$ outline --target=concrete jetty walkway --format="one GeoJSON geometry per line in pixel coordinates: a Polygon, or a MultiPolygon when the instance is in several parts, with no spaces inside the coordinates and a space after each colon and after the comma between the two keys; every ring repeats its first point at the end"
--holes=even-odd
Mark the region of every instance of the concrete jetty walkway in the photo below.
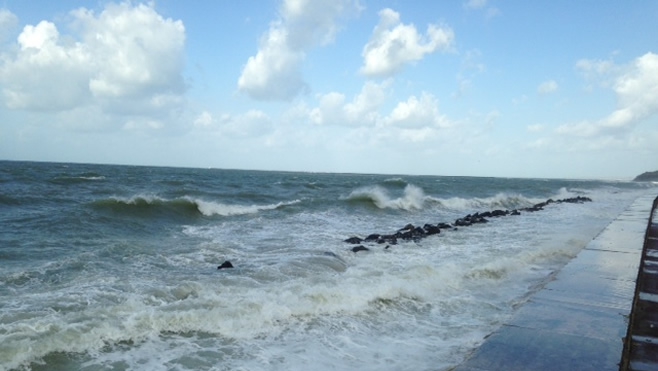
{"type": "Polygon", "coordinates": [[[624,339],[627,333],[646,231],[655,195],[646,195],[638,198],[594,239],[541,290],[532,296],[510,321],[488,337],[466,362],[452,369],[456,371],[490,371],[565,370],[618,371],[624,347],[624,339]]]}

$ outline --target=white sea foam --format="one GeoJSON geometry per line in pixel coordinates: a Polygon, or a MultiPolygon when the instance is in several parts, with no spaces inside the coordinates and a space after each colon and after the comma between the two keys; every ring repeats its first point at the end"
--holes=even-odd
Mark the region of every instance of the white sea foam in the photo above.
{"type": "Polygon", "coordinates": [[[250,214],[254,214],[266,210],[273,210],[281,207],[293,205],[301,202],[301,200],[295,200],[287,202],[280,202],[275,204],[263,205],[244,205],[226,204],[222,203],[190,198],[186,197],[185,199],[197,205],[198,210],[205,216],[211,216],[215,215],[226,216],[250,214]]]}
{"type": "MultiPolygon", "coordinates": [[[[529,216],[514,222],[491,224],[424,240],[423,245],[412,244],[356,254],[340,244],[334,254],[304,253],[298,249],[280,250],[265,264],[261,252],[242,251],[242,260],[235,270],[218,271],[206,261],[212,254],[212,245],[166,257],[164,271],[160,257],[140,257],[131,261],[145,275],[127,280],[120,277],[87,276],[69,289],[39,292],[22,298],[23,312],[30,312],[31,307],[55,308],[56,303],[68,302],[57,310],[42,310],[37,318],[3,321],[5,332],[1,335],[0,370],[13,368],[56,352],[86,353],[80,362],[87,367],[126,365],[130,368],[170,369],[173,362],[180,369],[306,369],[314,365],[320,368],[344,367],[371,370],[403,366],[423,370],[457,361],[510,314],[511,308],[539,280],[571,255],[577,246],[568,248],[552,228],[532,231],[539,219],[529,216]],[[190,270],[207,271],[182,280],[175,275],[190,270]],[[317,269],[333,265],[342,269],[317,269]]],[[[559,212],[544,218],[546,224],[557,228],[559,212]]],[[[265,233],[273,235],[280,226],[266,227],[265,233]]],[[[313,242],[313,235],[305,234],[299,238],[313,242]]]]}
{"type": "Polygon", "coordinates": [[[372,202],[377,207],[381,209],[391,208],[389,209],[414,210],[419,210],[423,208],[426,197],[424,192],[421,188],[411,184],[408,184],[403,191],[403,195],[397,198],[392,198],[389,193],[385,188],[378,186],[363,187],[351,192],[349,196],[345,199],[359,201],[364,200],[372,202]]]}
{"type": "MultiPolygon", "coordinates": [[[[162,168],[160,178],[177,179],[176,184],[145,179],[143,183],[123,182],[120,188],[136,195],[96,201],[99,194],[113,194],[115,184],[92,182],[98,188],[84,196],[78,192],[61,204],[58,214],[90,216],[80,227],[54,220],[52,229],[27,228],[21,238],[32,243],[10,245],[21,247],[22,260],[16,259],[6,271],[0,270],[0,370],[16,369],[239,370],[328,370],[335,369],[382,370],[404,369],[423,370],[450,369],[482,342],[484,337],[503,323],[523,301],[619,213],[635,193],[597,182],[593,187],[568,182],[500,180],[502,186],[478,179],[455,179],[437,184],[432,178],[413,177],[415,184],[405,184],[388,176],[336,178],[324,183],[337,186],[306,187],[314,178],[274,185],[281,176],[250,179],[247,173],[203,173],[193,176],[162,168]],[[406,224],[444,221],[443,217],[501,208],[510,209],[577,195],[589,196],[595,201],[581,205],[557,204],[523,216],[491,219],[489,223],[443,231],[438,235],[390,246],[367,244],[371,251],[355,253],[342,240],[350,236],[393,232],[406,224]],[[211,197],[219,190],[240,194],[243,198],[211,197]],[[179,198],[182,184],[198,191],[179,198]],[[216,270],[224,260],[231,260],[236,268],[216,270]],[[366,181],[380,186],[353,188],[366,181]],[[144,228],[130,228],[136,218],[144,228]],[[308,197],[314,202],[299,202],[300,197],[308,197]],[[291,212],[266,212],[278,208],[291,212]]],[[[52,200],[47,200],[45,210],[52,210],[52,200]]]]}
{"type": "Polygon", "coordinates": [[[132,205],[137,206],[165,206],[174,208],[179,207],[185,208],[190,206],[194,207],[202,214],[206,216],[212,216],[216,215],[223,216],[230,216],[252,214],[267,210],[272,210],[287,206],[293,205],[301,202],[301,200],[294,200],[286,202],[280,202],[272,204],[258,205],[249,205],[231,204],[207,200],[195,197],[185,196],[179,198],[171,199],[152,194],[139,194],[128,198],[124,197],[112,197],[112,200],[118,204],[132,205]]]}
{"type": "Polygon", "coordinates": [[[529,198],[519,194],[499,193],[494,196],[481,198],[477,197],[469,198],[456,197],[446,198],[436,198],[432,197],[431,200],[446,209],[456,211],[466,211],[470,212],[477,211],[484,211],[496,209],[514,209],[528,207],[545,200],[534,198],[529,198]]]}

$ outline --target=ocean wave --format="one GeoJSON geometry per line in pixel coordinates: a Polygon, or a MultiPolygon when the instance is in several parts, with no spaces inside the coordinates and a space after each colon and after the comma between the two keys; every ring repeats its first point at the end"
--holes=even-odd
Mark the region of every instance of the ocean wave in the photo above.
{"type": "Polygon", "coordinates": [[[263,205],[234,205],[190,199],[190,202],[193,202],[201,213],[206,216],[211,216],[215,215],[226,216],[250,214],[254,214],[261,211],[278,209],[282,207],[293,205],[301,202],[301,200],[296,200],[285,202],[279,202],[275,204],[263,205]]]}
{"type": "Polygon", "coordinates": [[[387,184],[399,185],[401,186],[408,185],[408,182],[402,178],[398,177],[394,177],[396,178],[389,178],[384,180],[383,182],[387,184]]]}
{"type": "Polygon", "coordinates": [[[94,202],[94,206],[103,209],[108,209],[114,212],[136,215],[155,214],[174,214],[192,216],[230,216],[252,214],[267,210],[272,210],[302,202],[299,200],[263,205],[250,205],[228,204],[213,201],[209,201],[187,196],[171,199],[164,198],[154,195],[137,195],[129,198],[114,197],[94,202]]]}
{"type": "Polygon", "coordinates": [[[423,190],[419,187],[409,184],[405,188],[401,197],[396,198],[392,198],[386,189],[380,186],[373,186],[360,188],[353,191],[344,199],[350,202],[357,203],[363,203],[375,206],[380,209],[418,210],[422,209],[425,204],[426,196],[423,190]]]}
{"type": "Polygon", "coordinates": [[[50,178],[50,182],[54,184],[64,185],[68,185],[88,182],[93,181],[105,180],[107,178],[102,175],[94,173],[86,173],[81,175],[73,176],[66,175],[64,176],[58,176],[51,179],[50,178]]]}
{"type": "Polygon", "coordinates": [[[515,209],[529,207],[537,203],[546,200],[526,197],[520,194],[512,194],[503,192],[490,197],[486,197],[480,198],[476,197],[470,198],[455,197],[449,198],[439,198],[429,197],[429,201],[436,204],[441,208],[457,211],[485,211],[495,209],[515,209]]]}

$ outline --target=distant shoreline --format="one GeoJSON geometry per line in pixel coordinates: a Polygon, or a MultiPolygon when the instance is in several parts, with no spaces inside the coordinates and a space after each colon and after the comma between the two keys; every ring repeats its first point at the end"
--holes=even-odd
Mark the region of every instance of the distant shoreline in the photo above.
{"type": "Polygon", "coordinates": [[[642,174],[639,175],[632,180],[635,181],[658,181],[658,171],[655,171],[651,172],[646,172],[642,174]]]}

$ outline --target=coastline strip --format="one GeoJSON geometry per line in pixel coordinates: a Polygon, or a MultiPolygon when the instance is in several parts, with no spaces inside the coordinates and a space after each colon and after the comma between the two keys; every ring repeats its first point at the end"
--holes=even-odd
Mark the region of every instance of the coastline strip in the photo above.
{"type": "Polygon", "coordinates": [[[642,258],[638,272],[636,288],[627,334],[624,343],[624,350],[620,367],[620,371],[632,371],[658,370],[658,196],[653,202],[652,214],[646,230],[642,254],[642,258]]]}
{"type": "Polygon", "coordinates": [[[597,236],[545,286],[531,297],[505,325],[487,337],[484,343],[463,363],[451,370],[456,371],[575,370],[618,371],[635,292],[635,284],[641,260],[646,227],[652,213],[653,194],[638,198],[597,236]]]}

